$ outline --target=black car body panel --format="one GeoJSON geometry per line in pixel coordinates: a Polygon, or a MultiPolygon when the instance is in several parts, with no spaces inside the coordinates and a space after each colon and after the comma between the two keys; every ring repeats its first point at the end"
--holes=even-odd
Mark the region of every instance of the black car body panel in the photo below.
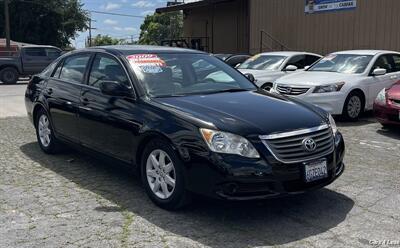
{"type": "MultiPolygon", "coordinates": [[[[26,107],[30,118],[34,123],[35,113],[39,107],[47,111],[53,124],[56,137],[63,141],[87,148],[137,167],[146,142],[153,137],[161,137],[169,141],[178,153],[185,166],[186,186],[191,191],[210,196],[236,200],[272,197],[280,195],[303,192],[307,190],[322,187],[334,181],[343,172],[344,140],[339,132],[335,137],[334,151],[327,155],[328,178],[311,183],[304,183],[303,162],[287,164],[278,162],[258,136],[309,128],[329,124],[328,115],[321,109],[291,98],[274,95],[258,89],[249,91],[153,98],[146,95],[132,70],[128,69],[128,62],[125,57],[129,54],[154,52],[161,53],[200,53],[190,50],[159,47],[102,47],[85,50],[64,55],[56,63],[62,63],[63,58],[76,54],[91,53],[89,63],[93,63],[93,56],[99,52],[115,57],[125,68],[132,86],[132,96],[106,96],[99,89],[86,84],[62,81],[47,75],[40,74],[32,78],[28,86],[25,97],[26,107]],[[199,128],[205,128],[238,134],[248,139],[260,154],[260,158],[248,158],[230,154],[215,153],[210,150],[201,135],[199,128]]],[[[87,82],[88,76],[85,71],[83,81],[87,82]]]]}

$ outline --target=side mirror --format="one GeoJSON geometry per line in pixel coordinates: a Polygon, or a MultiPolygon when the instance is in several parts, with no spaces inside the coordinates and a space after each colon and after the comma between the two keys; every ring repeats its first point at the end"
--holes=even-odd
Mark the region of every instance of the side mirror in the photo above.
{"type": "Polygon", "coordinates": [[[248,79],[248,80],[254,83],[256,81],[254,75],[250,73],[246,73],[244,74],[248,79]]]}
{"type": "Polygon", "coordinates": [[[372,75],[374,76],[378,76],[385,75],[387,71],[386,69],[381,68],[377,68],[373,70],[372,75]]]}
{"type": "Polygon", "coordinates": [[[131,89],[124,85],[124,84],[114,81],[102,81],[104,82],[100,83],[100,89],[103,94],[111,96],[124,96],[128,97],[132,96],[131,89]]]}
{"type": "Polygon", "coordinates": [[[296,66],[292,65],[288,65],[284,70],[285,71],[296,71],[298,68],[296,66]]]}

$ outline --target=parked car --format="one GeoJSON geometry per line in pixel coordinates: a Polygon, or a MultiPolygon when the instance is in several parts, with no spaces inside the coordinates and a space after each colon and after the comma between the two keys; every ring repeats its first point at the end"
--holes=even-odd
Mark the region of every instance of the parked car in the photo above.
{"type": "Polygon", "coordinates": [[[378,121],[384,126],[400,125],[400,81],[394,84],[394,85],[387,89],[382,89],[379,93],[374,103],[374,114],[378,121]]]}
{"type": "Polygon", "coordinates": [[[62,51],[58,47],[48,46],[30,45],[26,46],[20,47],[18,51],[11,56],[0,56],[0,81],[7,84],[15,84],[18,80],[19,77],[26,76],[30,76],[39,73],[51,63],[55,59],[60,56],[62,51]]]}
{"type": "Polygon", "coordinates": [[[222,60],[229,65],[233,67],[236,67],[251,57],[250,55],[242,54],[214,54],[214,56],[222,60]]]}
{"type": "Polygon", "coordinates": [[[274,85],[274,91],[278,92],[285,95],[293,96],[316,105],[322,108],[333,115],[341,115],[350,120],[356,120],[366,110],[371,110],[375,99],[377,95],[382,89],[390,86],[397,81],[400,76],[400,54],[392,51],[368,50],[353,50],[351,51],[343,51],[329,54],[305,71],[279,78],[274,85]]]}
{"type": "Polygon", "coordinates": [[[331,116],[322,110],[309,104],[282,96],[268,93],[258,88],[243,75],[220,60],[199,51],[177,48],[138,46],[112,46],[86,49],[71,52],[59,58],[44,71],[32,79],[28,85],[25,99],[28,116],[35,126],[39,146],[46,153],[55,153],[62,143],[71,144],[80,149],[113,158],[136,168],[140,172],[145,189],[151,200],[161,207],[168,209],[176,209],[189,201],[191,192],[219,198],[234,200],[260,199],[298,193],[322,187],[331,183],[343,173],[344,141],[331,116]],[[227,81],[211,81],[200,67],[212,67],[233,80],[227,81]]]}
{"type": "Polygon", "coordinates": [[[289,74],[299,69],[303,69],[306,67],[311,65],[322,57],[318,54],[303,52],[281,51],[283,52],[269,52],[258,54],[250,58],[243,63],[237,67],[239,71],[243,73],[243,74],[250,73],[255,77],[257,85],[262,88],[268,90],[273,87],[273,83],[277,79],[281,77],[289,74]]]}

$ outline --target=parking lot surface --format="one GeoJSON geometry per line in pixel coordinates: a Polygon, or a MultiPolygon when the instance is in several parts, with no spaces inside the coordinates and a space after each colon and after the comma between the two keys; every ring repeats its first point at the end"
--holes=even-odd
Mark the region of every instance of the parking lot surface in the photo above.
{"type": "MultiPolygon", "coordinates": [[[[32,126],[25,116],[17,117],[5,113],[0,120],[0,247],[257,247],[270,246],[299,247],[371,247],[378,242],[400,240],[400,131],[384,130],[370,116],[356,123],[338,123],[346,142],[346,170],[340,178],[327,188],[301,195],[284,198],[253,202],[222,202],[197,198],[193,204],[183,211],[169,212],[154,206],[146,196],[138,178],[126,169],[96,159],[72,150],[54,156],[46,155],[40,151],[32,126]]],[[[4,105],[0,105],[2,113],[13,112],[4,105]]],[[[383,245],[380,247],[400,247],[400,245],[383,245]]]]}

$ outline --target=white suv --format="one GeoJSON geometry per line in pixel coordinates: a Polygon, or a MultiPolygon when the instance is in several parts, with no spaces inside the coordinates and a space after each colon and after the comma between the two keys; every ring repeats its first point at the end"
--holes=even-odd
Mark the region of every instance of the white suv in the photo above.
{"type": "Polygon", "coordinates": [[[363,111],[372,109],[375,98],[382,89],[390,86],[396,82],[400,76],[400,53],[391,51],[369,50],[354,50],[350,51],[343,51],[329,54],[313,65],[304,71],[279,78],[274,84],[273,91],[280,93],[280,94],[293,96],[318,106],[334,115],[341,115],[350,120],[356,120],[363,111]]]}

